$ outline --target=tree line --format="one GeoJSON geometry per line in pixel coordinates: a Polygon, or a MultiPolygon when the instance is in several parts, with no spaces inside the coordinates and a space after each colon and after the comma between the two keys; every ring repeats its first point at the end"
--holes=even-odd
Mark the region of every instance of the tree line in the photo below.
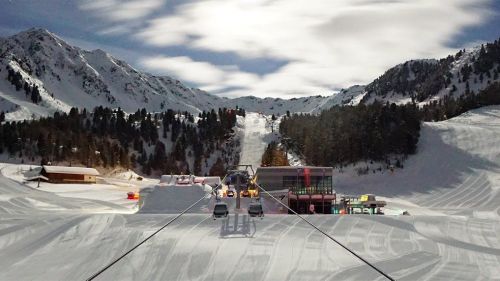
{"type": "Polygon", "coordinates": [[[498,82],[493,83],[477,94],[467,88],[464,95],[457,98],[448,95],[437,101],[432,102],[423,106],[421,109],[421,117],[423,121],[440,121],[455,117],[470,110],[490,105],[500,105],[500,83],[498,82]]]}
{"type": "Polygon", "coordinates": [[[200,113],[197,118],[188,112],[177,112],[170,110],[159,113],[149,113],[144,108],[128,115],[120,109],[112,109],[104,107],[97,107],[91,112],[72,108],[69,113],[56,112],[53,116],[38,119],[4,123],[0,125],[0,153],[4,153],[34,162],[39,160],[42,164],[64,162],[89,166],[139,168],[147,175],[155,173],[192,173],[199,174],[202,170],[202,163],[209,170],[207,160],[214,151],[220,150],[220,160],[224,165],[233,164],[236,145],[233,141],[233,128],[236,123],[236,116],[246,114],[242,108],[236,110],[223,108],[200,113]],[[194,159],[194,163],[190,164],[190,159],[194,159]]]}
{"type": "MultiPolygon", "coordinates": [[[[282,144],[298,152],[304,156],[308,164],[341,167],[360,161],[383,161],[387,163],[390,155],[401,155],[403,160],[407,156],[415,153],[420,134],[420,125],[422,121],[441,121],[457,116],[470,110],[489,105],[500,105],[500,83],[495,82],[477,94],[467,88],[463,96],[455,97],[449,95],[420,107],[413,103],[403,105],[375,102],[369,105],[361,104],[354,106],[337,106],[322,112],[318,115],[302,114],[286,115],[281,122],[280,131],[284,138],[291,138],[282,144]]],[[[395,165],[401,167],[402,163],[398,160],[395,165]]]]}
{"type": "Polygon", "coordinates": [[[308,164],[325,166],[342,167],[348,164],[363,160],[372,160],[385,161],[390,154],[397,154],[406,155],[415,153],[420,132],[420,121],[419,108],[414,104],[400,105],[375,103],[369,105],[361,104],[354,106],[336,106],[317,115],[305,114],[296,114],[284,118],[280,124],[280,131],[283,136],[292,140],[285,144],[304,155],[308,164]]]}

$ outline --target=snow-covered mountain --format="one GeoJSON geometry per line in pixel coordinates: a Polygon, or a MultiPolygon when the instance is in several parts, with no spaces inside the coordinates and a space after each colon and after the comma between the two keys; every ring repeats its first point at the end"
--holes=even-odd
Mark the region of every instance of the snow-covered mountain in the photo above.
{"type": "Polygon", "coordinates": [[[101,50],[86,51],[68,44],[63,40],[47,30],[34,28],[6,38],[0,38],[0,111],[6,111],[6,120],[16,120],[51,114],[56,111],[68,111],[72,107],[91,109],[100,105],[115,108],[120,107],[128,113],[144,107],[149,111],[159,111],[171,109],[196,113],[206,110],[223,107],[233,108],[237,106],[251,112],[261,112],[267,114],[281,114],[299,112],[315,113],[336,105],[355,105],[361,102],[368,103],[378,100],[385,102],[405,103],[413,100],[422,103],[427,103],[447,95],[460,96],[469,93],[476,93],[493,83],[499,81],[500,63],[500,45],[498,41],[470,50],[463,50],[455,55],[439,60],[414,60],[395,66],[366,86],[356,85],[326,97],[320,96],[301,97],[287,100],[278,98],[260,98],[249,96],[232,99],[220,97],[195,88],[188,87],[180,81],[168,76],[159,76],[139,71],[123,61],[115,58],[101,50]],[[30,95],[34,88],[38,89],[40,99],[35,103],[30,95]]]}
{"type": "Polygon", "coordinates": [[[188,87],[181,82],[171,77],[154,75],[138,71],[125,62],[115,58],[101,50],[86,51],[68,44],[52,33],[44,29],[31,29],[0,40],[0,108],[9,112],[6,119],[22,119],[40,115],[51,114],[57,110],[68,111],[71,107],[90,108],[97,106],[120,107],[129,113],[143,107],[150,111],[158,111],[172,109],[196,113],[214,108],[239,106],[249,111],[284,114],[287,110],[293,112],[316,112],[328,98],[319,96],[288,100],[269,98],[263,99],[250,96],[234,99],[222,98],[198,89],[188,87]],[[26,82],[31,90],[37,85],[42,101],[36,104],[31,101],[28,92],[16,88],[13,82],[8,80],[8,69],[20,75],[20,87],[26,82]]]}
{"type": "Polygon", "coordinates": [[[101,105],[112,107],[120,107],[127,111],[134,111],[142,106],[151,111],[158,111],[169,108],[185,111],[196,112],[216,107],[222,99],[197,89],[188,88],[179,81],[169,77],[162,77],[139,72],[125,62],[113,57],[101,50],[87,51],[71,46],[53,34],[43,29],[31,29],[0,41],[0,65],[1,71],[0,88],[2,98],[34,113],[52,112],[58,110],[66,111],[72,106],[91,108],[101,105]],[[23,104],[24,94],[16,91],[6,78],[8,67],[21,74],[23,80],[31,86],[35,85],[39,87],[42,101],[36,106],[23,104]],[[34,110],[37,106],[40,110],[34,110]]]}
{"type": "Polygon", "coordinates": [[[320,95],[296,98],[289,99],[273,98],[259,98],[252,96],[248,96],[232,99],[225,99],[224,106],[230,108],[241,107],[251,112],[260,112],[266,114],[284,114],[288,111],[291,113],[318,113],[325,109],[328,109],[336,105],[357,105],[362,99],[366,93],[365,86],[359,85],[355,85],[326,97],[320,95]]]}
{"type": "Polygon", "coordinates": [[[274,113],[285,114],[287,110],[292,113],[296,112],[311,113],[319,113],[321,110],[328,109],[336,105],[357,105],[362,99],[366,93],[365,86],[359,85],[355,85],[326,97],[320,96],[321,95],[288,99],[272,98],[265,98],[263,99],[251,96],[232,99],[226,99],[224,106],[232,108],[236,106],[242,107],[248,111],[265,113],[267,114],[274,113]]]}
{"type": "Polygon", "coordinates": [[[469,50],[461,50],[455,54],[439,60],[412,60],[396,66],[388,70],[382,75],[366,86],[366,94],[362,101],[368,103],[378,100],[384,102],[388,101],[400,104],[414,101],[422,105],[442,98],[446,96],[459,97],[470,94],[476,94],[495,82],[500,82],[500,41],[491,42],[469,50]]]}

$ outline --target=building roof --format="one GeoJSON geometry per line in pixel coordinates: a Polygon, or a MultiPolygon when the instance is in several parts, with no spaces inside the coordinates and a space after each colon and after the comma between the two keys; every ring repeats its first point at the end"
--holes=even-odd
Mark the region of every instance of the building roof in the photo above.
{"type": "Polygon", "coordinates": [[[44,165],[43,168],[47,173],[51,173],[72,174],[80,174],[97,176],[99,173],[96,169],[92,168],[79,167],[59,166],[50,166],[44,165]]]}

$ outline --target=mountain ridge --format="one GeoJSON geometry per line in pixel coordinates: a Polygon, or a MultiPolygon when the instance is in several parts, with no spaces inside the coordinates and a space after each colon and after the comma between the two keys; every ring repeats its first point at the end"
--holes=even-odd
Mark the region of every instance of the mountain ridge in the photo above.
{"type": "Polygon", "coordinates": [[[389,69],[383,74],[366,86],[366,93],[361,102],[386,101],[400,103],[414,102],[420,105],[424,105],[442,99],[446,96],[456,98],[471,94],[476,94],[493,84],[500,81],[500,41],[496,40],[492,43],[488,43],[469,49],[463,49],[454,54],[438,60],[432,59],[411,60],[397,65],[389,69]]]}
{"type": "Polygon", "coordinates": [[[306,113],[316,113],[337,105],[355,105],[359,103],[386,102],[399,104],[413,102],[423,105],[441,99],[447,95],[457,97],[472,93],[476,93],[499,80],[500,64],[500,45],[497,41],[469,50],[461,50],[456,54],[439,60],[433,59],[410,60],[391,68],[367,85],[355,85],[328,96],[312,96],[289,99],[273,98],[260,98],[253,96],[233,98],[221,97],[196,88],[189,87],[180,81],[169,76],[160,76],[137,70],[126,62],[116,58],[101,49],[89,51],[71,45],[46,29],[32,28],[6,38],[0,38],[0,110],[6,111],[6,120],[28,119],[38,116],[50,115],[57,111],[68,112],[71,107],[92,109],[96,106],[119,107],[128,112],[134,112],[139,108],[145,108],[149,111],[157,112],[169,109],[189,112],[194,114],[219,108],[242,108],[249,112],[261,112],[265,114],[306,113]],[[30,94],[36,86],[41,100],[36,103],[30,103],[30,94]],[[27,84],[25,98],[19,91],[27,84]],[[15,73],[18,77],[16,82],[11,80],[15,73]]]}
{"type": "MultiPolygon", "coordinates": [[[[143,107],[150,111],[162,111],[168,109],[198,113],[222,107],[241,107],[248,110],[270,114],[276,113],[283,114],[287,111],[297,112],[301,111],[310,112],[317,110],[327,97],[316,96],[285,100],[278,98],[260,98],[249,96],[231,99],[217,96],[195,88],[190,88],[178,80],[169,76],[159,76],[137,70],[124,61],[115,58],[105,51],[98,49],[89,51],[70,45],[56,35],[45,29],[33,28],[0,40],[0,68],[20,73],[21,83],[27,82],[30,87],[38,86],[42,100],[39,105],[32,105],[27,111],[42,112],[33,108],[38,106],[46,109],[48,115],[56,111],[68,111],[72,106],[89,109],[101,105],[112,107],[119,107],[128,112],[132,112],[143,107]]],[[[1,98],[18,104],[21,109],[27,107],[18,103],[19,96],[8,83],[6,72],[0,72],[0,86],[1,98]]]]}

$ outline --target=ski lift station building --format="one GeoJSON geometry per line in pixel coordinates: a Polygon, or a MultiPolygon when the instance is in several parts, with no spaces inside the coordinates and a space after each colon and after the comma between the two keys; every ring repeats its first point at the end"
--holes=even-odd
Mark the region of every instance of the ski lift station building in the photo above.
{"type": "Polygon", "coordinates": [[[288,206],[295,211],[299,213],[310,213],[312,207],[316,213],[324,213],[329,214],[336,199],[336,194],[333,188],[333,167],[299,166],[295,167],[291,166],[280,166],[276,167],[257,167],[256,176],[258,184],[268,191],[273,192],[286,192],[288,199],[288,206]]]}
{"type": "Polygon", "coordinates": [[[96,177],[100,174],[97,170],[93,168],[78,167],[58,166],[52,166],[44,165],[41,170],[40,175],[46,177],[48,182],[55,183],[96,183],[96,177]]]}

